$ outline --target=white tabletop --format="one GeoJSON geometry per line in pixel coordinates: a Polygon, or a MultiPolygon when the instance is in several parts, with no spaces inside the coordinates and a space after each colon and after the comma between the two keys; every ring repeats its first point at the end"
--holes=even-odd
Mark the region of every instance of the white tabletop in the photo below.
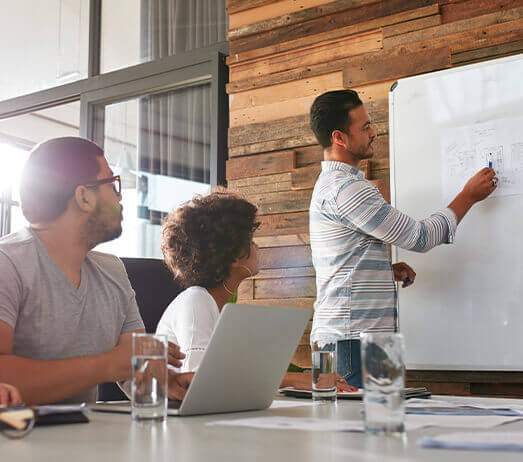
{"type": "MultiPolygon", "coordinates": [[[[405,438],[369,436],[361,433],[337,433],[284,430],[266,430],[240,427],[206,426],[206,422],[221,420],[275,415],[293,417],[317,417],[333,419],[361,419],[362,401],[339,400],[337,406],[325,405],[270,409],[263,411],[189,417],[169,417],[166,423],[140,423],[131,421],[130,415],[119,414],[93,413],[89,415],[90,423],[48,427],[38,427],[23,440],[10,440],[0,437],[0,461],[102,462],[107,461],[147,462],[152,461],[189,462],[250,461],[288,462],[369,461],[379,462],[394,461],[493,461],[522,461],[522,452],[490,452],[424,449],[418,447],[415,442],[420,436],[459,431],[456,429],[430,428],[408,433],[405,438]]],[[[523,420],[498,427],[491,431],[521,431],[523,436],[523,420]]],[[[495,400],[521,404],[523,400],[495,400]]]]}

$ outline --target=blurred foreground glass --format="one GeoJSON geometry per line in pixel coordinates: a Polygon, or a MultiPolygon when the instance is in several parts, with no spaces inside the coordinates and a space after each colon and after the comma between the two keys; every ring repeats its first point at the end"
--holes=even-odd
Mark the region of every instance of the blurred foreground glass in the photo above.
{"type": "Polygon", "coordinates": [[[404,400],[405,367],[404,362],[404,339],[402,335],[397,333],[382,333],[378,334],[361,334],[362,372],[363,376],[365,418],[365,426],[367,433],[402,434],[404,430],[405,411],[404,400]]]}
{"type": "Polygon", "coordinates": [[[138,333],[133,333],[132,342],[132,420],[166,420],[168,399],[167,390],[168,383],[167,362],[168,341],[166,337],[161,335],[138,333]]]}
{"type": "Polygon", "coordinates": [[[312,399],[316,401],[327,401],[336,402],[337,396],[336,378],[337,378],[337,340],[318,340],[312,342],[311,346],[312,352],[312,399]]]}

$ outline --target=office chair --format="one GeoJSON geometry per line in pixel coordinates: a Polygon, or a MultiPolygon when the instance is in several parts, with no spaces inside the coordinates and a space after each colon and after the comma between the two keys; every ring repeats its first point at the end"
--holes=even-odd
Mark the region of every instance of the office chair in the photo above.
{"type": "MultiPolygon", "coordinates": [[[[136,294],[136,300],[145,326],[146,332],[151,333],[155,332],[158,323],[164,311],[171,302],[183,289],[180,283],[174,280],[172,274],[165,265],[163,261],[158,259],[142,258],[122,258],[125,267],[132,286],[136,294]]],[[[115,383],[103,383],[98,386],[98,400],[104,401],[127,400],[126,396],[115,383]]]]}

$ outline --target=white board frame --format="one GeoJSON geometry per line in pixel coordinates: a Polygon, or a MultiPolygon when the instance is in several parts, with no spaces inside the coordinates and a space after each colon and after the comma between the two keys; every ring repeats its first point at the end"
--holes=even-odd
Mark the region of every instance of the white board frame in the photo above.
{"type": "MultiPolygon", "coordinates": [[[[485,293],[478,297],[478,302],[492,300],[493,294],[500,297],[500,304],[506,303],[507,309],[500,308],[500,325],[491,322],[486,326],[480,324],[465,326],[462,339],[458,338],[459,326],[443,326],[443,322],[448,319],[443,308],[441,325],[436,324],[429,318],[432,313],[426,305],[434,304],[434,290],[426,283],[430,276],[423,269],[424,261],[437,265],[465,247],[464,241],[478,239],[475,230],[479,228],[487,236],[494,234],[492,226],[486,224],[490,216],[504,219],[499,210],[507,210],[512,218],[516,218],[518,226],[511,228],[519,233],[517,237],[505,232],[500,235],[503,250],[507,250],[512,238],[516,245],[512,253],[508,252],[495,265],[496,274],[493,278],[493,286],[503,282],[497,274],[512,269],[504,266],[504,262],[512,264],[511,255],[518,253],[523,258],[523,245],[516,242],[519,236],[523,237],[523,196],[508,196],[504,198],[489,198],[482,203],[474,206],[458,228],[455,246],[442,246],[422,255],[409,253],[394,246],[392,254],[394,262],[413,260],[421,265],[416,283],[409,289],[399,289],[398,297],[400,330],[406,336],[407,362],[408,369],[519,371],[523,371],[523,335],[519,334],[518,327],[523,328],[523,290],[517,287],[518,296],[521,301],[521,315],[514,310],[513,301],[505,291],[498,293],[484,285],[485,293]],[[421,305],[427,318],[420,319],[413,304],[421,305]],[[431,322],[430,329],[440,329],[436,340],[427,329],[426,322],[431,322]],[[521,214],[521,218],[514,214],[518,209],[521,214]]],[[[416,218],[424,218],[447,204],[442,202],[438,205],[434,198],[427,200],[427,206],[421,214],[418,205],[424,202],[423,192],[415,195],[415,207],[405,201],[405,163],[402,159],[406,154],[403,148],[405,142],[401,126],[404,122],[399,111],[408,111],[410,107],[398,107],[406,96],[401,94],[404,89],[430,79],[439,79],[457,73],[470,72],[481,74],[486,68],[494,66],[507,66],[523,62],[523,54],[398,80],[389,94],[389,126],[391,203],[416,218]]],[[[475,307],[466,296],[454,298],[458,309],[475,307]]],[[[474,113],[457,122],[473,124],[486,121],[474,113]]],[[[521,266],[514,269],[523,288],[523,262],[521,266]]],[[[523,102],[518,100],[515,113],[523,116],[523,102]]],[[[451,289],[439,292],[459,293],[456,285],[451,289]]],[[[424,122],[424,114],[418,112],[415,119],[424,122]]],[[[432,273],[432,280],[438,279],[441,269],[432,273]]],[[[412,130],[418,136],[423,138],[423,130],[412,130]]],[[[492,312],[489,305],[484,314],[487,318],[492,312]]],[[[499,112],[500,116],[507,116],[506,108],[499,112]]],[[[472,262],[471,271],[479,271],[472,262]]],[[[440,283],[449,282],[444,276],[440,283]]],[[[480,255],[477,259],[479,265],[482,261],[480,255]]]]}

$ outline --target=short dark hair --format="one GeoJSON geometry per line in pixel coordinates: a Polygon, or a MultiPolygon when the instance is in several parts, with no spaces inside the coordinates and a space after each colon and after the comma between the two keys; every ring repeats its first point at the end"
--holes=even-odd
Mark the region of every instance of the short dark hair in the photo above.
{"type": "Polygon", "coordinates": [[[193,199],[167,215],[162,228],[162,250],[166,264],[173,274],[185,287],[197,285],[209,289],[219,286],[229,277],[231,264],[236,260],[250,254],[250,247],[253,235],[259,224],[256,220],[257,207],[239,196],[220,188],[207,195],[197,195],[193,199]]]}
{"type": "Polygon", "coordinates": [[[324,148],[330,147],[332,143],[332,131],[337,130],[345,131],[350,124],[350,117],[349,112],[363,104],[356,91],[352,90],[338,90],[324,93],[316,98],[311,106],[310,115],[310,126],[317,139],[319,144],[324,148]]]}
{"type": "Polygon", "coordinates": [[[20,191],[21,208],[26,219],[31,223],[48,222],[60,217],[65,211],[72,196],[77,186],[95,180],[100,170],[100,166],[96,157],[104,155],[103,150],[92,141],[78,137],[62,137],[48,140],[36,145],[32,150],[22,172],[20,191]]]}

